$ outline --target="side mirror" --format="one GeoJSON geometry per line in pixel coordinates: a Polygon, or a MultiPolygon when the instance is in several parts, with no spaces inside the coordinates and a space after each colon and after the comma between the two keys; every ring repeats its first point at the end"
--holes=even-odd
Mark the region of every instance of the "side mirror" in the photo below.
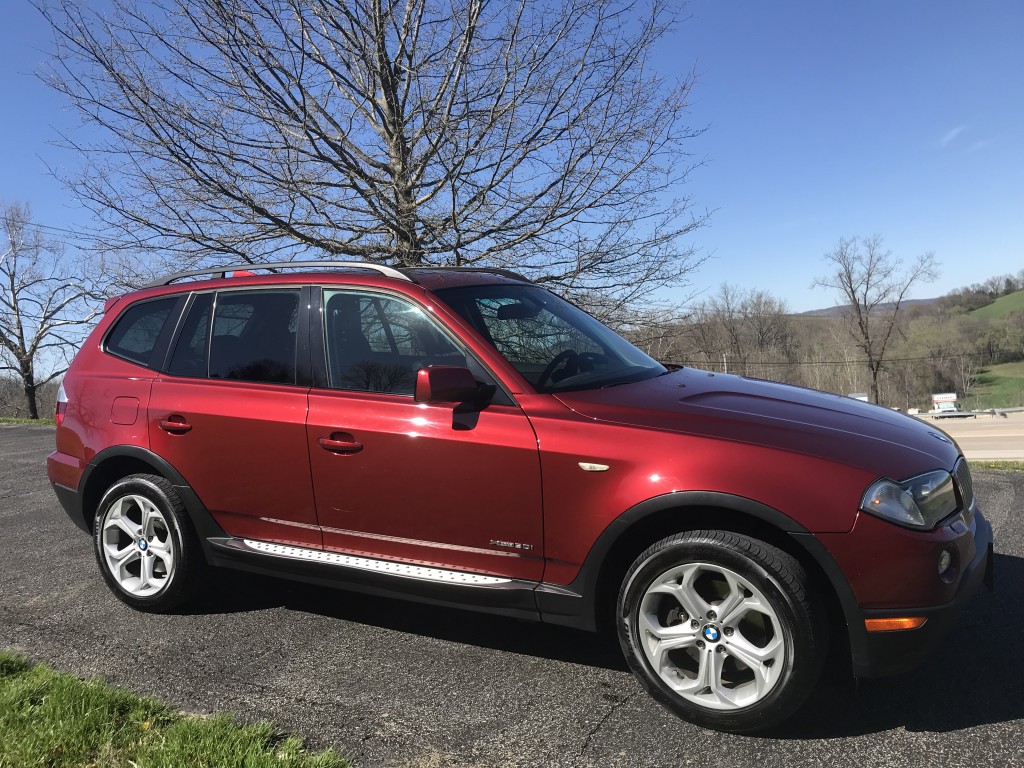
{"type": "Polygon", "coordinates": [[[480,391],[474,376],[467,368],[455,366],[435,365],[422,368],[417,372],[415,391],[415,401],[434,404],[449,403],[462,403],[479,400],[480,391]]]}

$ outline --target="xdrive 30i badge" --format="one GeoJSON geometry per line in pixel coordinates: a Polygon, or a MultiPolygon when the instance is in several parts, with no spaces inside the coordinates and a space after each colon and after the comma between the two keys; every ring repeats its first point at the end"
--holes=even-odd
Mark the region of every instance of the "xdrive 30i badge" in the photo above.
{"type": "Polygon", "coordinates": [[[529,544],[514,542],[510,542],[498,540],[490,540],[490,545],[495,546],[526,551],[534,549],[533,545],[529,544]]]}

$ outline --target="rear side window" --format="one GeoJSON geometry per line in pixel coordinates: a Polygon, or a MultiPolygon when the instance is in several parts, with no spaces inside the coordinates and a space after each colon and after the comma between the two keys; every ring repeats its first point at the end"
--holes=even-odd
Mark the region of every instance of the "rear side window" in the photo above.
{"type": "Polygon", "coordinates": [[[179,297],[169,297],[136,304],[127,309],[116,322],[105,343],[105,350],[114,355],[145,366],[151,365],[151,358],[169,318],[174,310],[179,297]]]}
{"type": "Polygon", "coordinates": [[[299,300],[299,290],[259,290],[197,295],[182,326],[167,372],[179,376],[203,377],[269,383],[294,384],[296,380],[297,329],[299,300]]]}
{"type": "Polygon", "coordinates": [[[184,322],[172,355],[168,370],[171,375],[206,378],[208,373],[207,358],[210,317],[213,305],[214,293],[196,295],[184,322]]]}

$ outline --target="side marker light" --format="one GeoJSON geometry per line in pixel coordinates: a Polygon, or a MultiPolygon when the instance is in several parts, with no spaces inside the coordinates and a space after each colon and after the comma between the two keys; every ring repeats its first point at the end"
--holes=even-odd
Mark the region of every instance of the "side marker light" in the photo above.
{"type": "Polygon", "coordinates": [[[927,621],[927,617],[899,617],[895,618],[871,618],[865,619],[865,626],[868,632],[900,631],[917,629],[923,626],[927,621]]]}

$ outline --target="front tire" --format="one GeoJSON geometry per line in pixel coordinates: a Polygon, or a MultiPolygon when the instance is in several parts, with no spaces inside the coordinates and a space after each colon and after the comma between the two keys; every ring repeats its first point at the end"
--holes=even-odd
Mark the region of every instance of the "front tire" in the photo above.
{"type": "Polygon", "coordinates": [[[107,490],[100,502],[94,525],[94,549],[103,578],[117,597],[137,610],[160,613],[173,610],[192,598],[199,586],[206,563],[181,499],[167,480],[155,475],[139,474],[125,477],[107,490]]]}
{"type": "Polygon", "coordinates": [[[652,696],[683,719],[718,730],[743,733],[770,728],[791,715],[805,700],[819,678],[825,655],[826,637],[824,614],[812,596],[806,572],[796,559],[763,541],[724,531],[692,531],[671,536],[653,544],[634,561],[623,581],[617,602],[617,625],[620,644],[630,668],[652,696]]]}

